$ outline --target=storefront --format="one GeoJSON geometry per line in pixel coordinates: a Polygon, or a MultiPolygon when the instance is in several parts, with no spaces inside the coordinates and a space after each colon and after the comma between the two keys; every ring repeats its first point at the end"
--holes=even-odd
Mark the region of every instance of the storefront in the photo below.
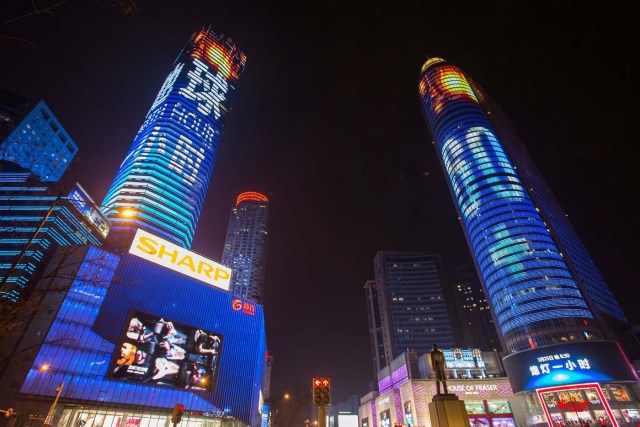
{"type": "MultiPolygon", "coordinates": [[[[488,379],[448,380],[448,391],[457,395],[465,404],[469,418],[469,427],[515,427],[520,424],[515,421],[524,418],[516,402],[507,378],[488,379]]],[[[408,380],[408,381],[368,402],[360,409],[361,419],[360,426],[364,427],[363,421],[370,425],[370,418],[375,417],[376,424],[381,427],[390,427],[394,425],[402,425],[416,427],[431,427],[428,409],[428,404],[436,393],[436,385],[434,380],[408,380]]]]}
{"type": "Polygon", "coordinates": [[[559,427],[579,425],[604,426],[636,427],[640,421],[640,405],[637,385],[632,384],[595,383],[545,388],[526,393],[526,400],[527,410],[531,417],[530,425],[548,425],[548,418],[552,421],[553,427],[559,427]]]}
{"type": "Polygon", "coordinates": [[[640,390],[637,376],[617,343],[612,341],[589,341],[541,347],[510,355],[503,360],[513,388],[516,393],[525,413],[526,426],[540,427],[591,426],[637,427],[640,422],[640,390]]]}

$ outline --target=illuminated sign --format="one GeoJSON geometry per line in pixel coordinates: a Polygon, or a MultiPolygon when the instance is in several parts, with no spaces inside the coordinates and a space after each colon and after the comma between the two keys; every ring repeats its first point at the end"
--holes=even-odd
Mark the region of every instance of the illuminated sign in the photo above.
{"type": "Polygon", "coordinates": [[[554,386],[559,386],[591,382],[610,381],[634,381],[638,380],[631,366],[617,343],[610,341],[587,341],[541,347],[512,354],[504,358],[504,366],[514,391],[516,392],[554,386]]]}
{"type": "Polygon", "coordinates": [[[381,412],[380,413],[381,427],[390,427],[390,410],[386,410],[381,412]]]}
{"type": "Polygon", "coordinates": [[[108,374],[113,378],[153,385],[165,385],[186,389],[214,391],[223,343],[223,335],[175,322],[166,318],[134,311],[125,323],[125,327],[115,351],[108,374]]]}
{"type": "Polygon", "coordinates": [[[611,425],[615,427],[619,426],[617,421],[606,398],[600,385],[596,383],[577,385],[546,388],[537,390],[538,397],[540,401],[546,417],[550,425],[556,425],[553,415],[557,416],[557,413],[551,415],[550,408],[569,414],[575,414],[575,419],[570,419],[577,422],[579,413],[585,413],[585,418],[589,418],[587,412],[590,404],[597,403],[602,405],[608,418],[603,425],[611,425]],[[587,399],[584,399],[582,393],[586,393],[587,399]]]}
{"type": "Polygon", "coordinates": [[[250,303],[246,301],[243,301],[239,299],[235,299],[231,302],[232,308],[235,311],[240,311],[245,314],[247,314],[253,316],[255,315],[255,305],[250,303]]]}
{"type": "Polygon", "coordinates": [[[199,255],[175,244],[140,229],[138,229],[128,252],[146,260],[206,283],[212,286],[227,290],[229,289],[231,273],[231,269],[199,255]]]}
{"type": "Polygon", "coordinates": [[[108,235],[110,228],[109,222],[106,216],[96,207],[94,202],[91,198],[81,186],[79,183],[76,183],[69,194],[68,198],[73,204],[92,224],[100,233],[104,238],[108,235]]]}
{"type": "Polygon", "coordinates": [[[483,361],[481,351],[478,349],[461,349],[458,348],[454,349],[448,349],[442,350],[445,360],[446,368],[485,368],[485,362],[483,361]]]}
{"type": "Polygon", "coordinates": [[[389,404],[389,397],[387,396],[377,401],[377,406],[381,407],[388,406],[389,404]]]}
{"type": "Polygon", "coordinates": [[[405,418],[406,425],[414,425],[413,419],[412,406],[412,402],[410,401],[407,401],[403,403],[405,418]]]}
{"type": "MultiPolygon", "coordinates": [[[[499,396],[506,397],[514,395],[510,385],[507,381],[494,382],[490,382],[475,380],[466,380],[462,381],[448,381],[447,389],[449,393],[459,395],[465,397],[477,397],[490,398],[499,396]]],[[[430,386],[432,395],[436,395],[436,384],[430,386]]]]}

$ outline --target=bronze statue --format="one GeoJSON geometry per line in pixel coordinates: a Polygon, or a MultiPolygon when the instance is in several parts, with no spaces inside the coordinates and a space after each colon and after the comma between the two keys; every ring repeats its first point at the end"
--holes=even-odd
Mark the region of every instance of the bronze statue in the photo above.
{"type": "Polygon", "coordinates": [[[446,372],[445,369],[446,366],[443,352],[437,348],[436,344],[433,344],[433,348],[431,352],[430,351],[431,357],[432,367],[435,374],[437,394],[439,395],[443,393],[440,392],[441,381],[444,386],[444,394],[447,395],[448,393],[446,372]]]}

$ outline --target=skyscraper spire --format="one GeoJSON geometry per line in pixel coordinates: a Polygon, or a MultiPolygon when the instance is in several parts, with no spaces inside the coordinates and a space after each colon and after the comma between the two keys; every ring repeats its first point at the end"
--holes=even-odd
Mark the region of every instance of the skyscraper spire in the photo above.
{"type": "Polygon", "coordinates": [[[235,84],[243,70],[246,57],[229,38],[219,33],[211,26],[205,26],[202,30],[194,34],[189,43],[179,56],[151,108],[104,199],[105,212],[112,220],[114,234],[130,232],[138,227],[185,247],[190,247],[216,159],[218,142],[230,101],[235,91],[235,84]],[[134,213],[132,218],[123,218],[120,213],[125,208],[134,213]]]}

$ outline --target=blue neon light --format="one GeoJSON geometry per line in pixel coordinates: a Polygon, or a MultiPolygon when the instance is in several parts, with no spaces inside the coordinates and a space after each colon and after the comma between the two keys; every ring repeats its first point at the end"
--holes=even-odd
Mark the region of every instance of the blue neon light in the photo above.
{"type": "Polygon", "coordinates": [[[242,71],[246,58],[227,37],[216,33],[212,27],[206,27],[196,34],[179,57],[161,89],[104,199],[105,212],[113,222],[113,229],[142,228],[186,248],[190,247],[216,159],[218,143],[225,116],[229,109],[229,102],[235,91],[235,83],[242,71]],[[122,218],[119,211],[123,208],[133,209],[136,213],[135,218],[122,218]]]}
{"type": "Polygon", "coordinates": [[[130,255],[120,257],[91,246],[67,294],[21,389],[22,393],[54,396],[56,387],[64,380],[66,385],[61,398],[68,402],[96,403],[113,405],[133,405],[168,410],[177,402],[182,402],[188,411],[198,411],[234,417],[250,425],[259,425],[260,395],[263,385],[266,366],[266,340],[262,307],[256,304],[251,315],[234,310],[232,302],[237,297],[130,255]],[[224,336],[224,349],[221,355],[215,392],[201,390],[195,391],[158,385],[127,382],[112,379],[108,369],[114,356],[119,335],[132,310],[140,310],[210,331],[215,330],[224,336]],[[46,372],[39,369],[45,364],[50,367],[46,372]]]}
{"type": "Polygon", "coordinates": [[[593,318],[580,290],[537,207],[528,192],[466,78],[459,69],[440,61],[425,67],[420,85],[425,115],[434,135],[443,166],[447,174],[469,242],[472,248],[503,336],[516,335],[521,331],[520,338],[508,347],[523,349],[531,344],[521,337],[533,335],[525,329],[528,325],[553,319],[589,319],[593,318]]]}

